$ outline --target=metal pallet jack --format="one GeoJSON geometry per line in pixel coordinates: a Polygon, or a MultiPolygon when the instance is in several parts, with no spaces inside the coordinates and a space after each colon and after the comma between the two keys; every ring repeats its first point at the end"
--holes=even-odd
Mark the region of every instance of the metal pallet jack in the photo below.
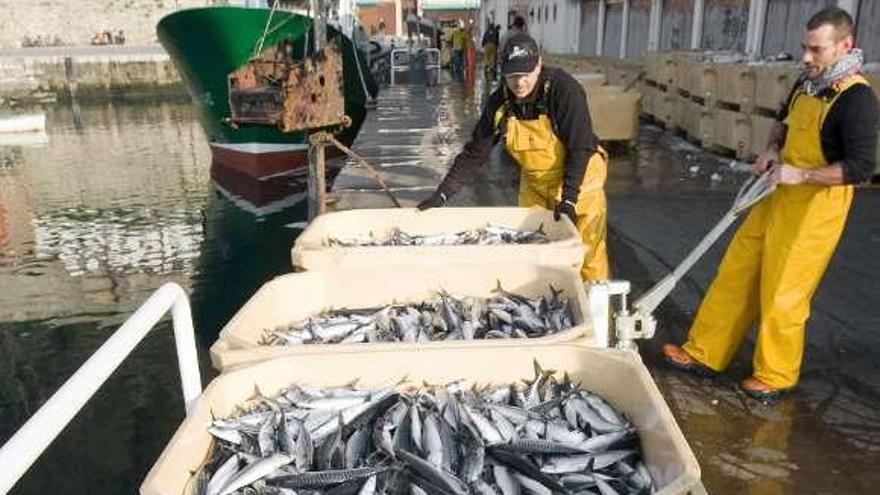
{"type": "Polygon", "coordinates": [[[619,295],[619,304],[611,319],[611,328],[596,334],[606,346],[612,344],[621,349],[636,349],[635,340],[652,338],[655,332],[657,323],[653,314],[662,301],[671,293],[681,279],[731,225],[748,209],[772,193],[775,187],[770,181],[771,169],[758,176],[751,175],[740,188],[730,209],[677,266],[674,270],[639,297],[630,308],[627,301],[631,287],[629,281],[617,280],[603,281],[590,284],[588,291],[592,305],[606,306],[606,314],[612,313],[608,302],[610,297],[619,295]],[[612,334],[616,342],[608,341],[612,334]]]}

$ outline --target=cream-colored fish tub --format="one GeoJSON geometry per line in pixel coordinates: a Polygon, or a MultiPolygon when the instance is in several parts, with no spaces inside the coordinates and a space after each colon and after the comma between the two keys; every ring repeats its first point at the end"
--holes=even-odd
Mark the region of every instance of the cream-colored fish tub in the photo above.
{"type": "Polygon", "coordinates": [[[292,249],[292,260],[294,267],[309,270],[320,270],[363,265],[418,264],[440,264],[460,262],[492,262],[509,261],[540,265],[581,267],[586,250],[579,233],[568,218],[554,220],[552,211],[540,208],[502,207],[470,208],[452,208],[445,207],[419,211],[414,208],[361,209],[330,213],[317,217],[297,239],[292,249]],[[541,228],[552,242],[541,244],[475,245],[445,246],[369,246],[357,247],[327,246],[329,237],[342,240],[373,235],[378,238],[385,238],[396,228],[409,234],[430,235],[459,232],[484,227],[488,224],[522,230],[536,230],[541,228]]]}
{"type": "Polygon", "coordinates": [[[301,322],[325,310],[367,308],[396,303],[420,302],[437,297],[437,291],[444,290],[454,295],[486,298],[497,294],[493,292],[500,281],[504,290],[530,297],[549,296],[551,285],[570,300],[574,326],[561,332],[527,340],[535,344],[576,340],[600,347],[607,346],[607,332],[591,316],[602,312],[592,311],[578,271],[570,267],[551,267],[513,262],[503,263],[434,264],[348,267],[343,269],[301,272],[280,276],[267,283],[238,311],[221,331],[219,338],[211,348],[211,357],[214,367],[221,371],[263,360],[296,354],[331,353],[370,350],[394,349],[412,351],[435,347],[500,347],[520,344],[524,339],[497,339],[461,340],[402,343],[307,344],[288,346],[259,345],[265,332],[294,322],[301,322]]]}
{"type": "Polygon", "coordinates": [[[210,383],[149,473],[140,490],[143,495],[177,495],[189,493],[191,473],[199,469],[213,442],[207,430],[213,418],[233,414],[236,406],[253,396],[256,386],[263,394],[274,395],[292,383],[311,386],[338,386],[358,380],[359,386],[370,387],[389,384],[406,376],[412,384],[428,383],[442,384],[461,377],[478,384],[513,382],[533,377],[533,360],[537,359],[544,368],[568,373],[585,388],[600,394],[626,415],[638,430],[645,462],[661,495],[703,493],[698,464],[665,402],[636,352],[610,349],[596,349],[574,344],[526,345],[497,348],[423,348],[416,352],[401,349],[295,356],[268,361],[220,376],[210,383]]]}

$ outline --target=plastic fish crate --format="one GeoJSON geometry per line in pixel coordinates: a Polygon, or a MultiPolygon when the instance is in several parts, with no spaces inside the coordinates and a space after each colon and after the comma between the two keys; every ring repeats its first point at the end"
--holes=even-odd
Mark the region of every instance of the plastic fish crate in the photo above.
{"type": "Polygon", "coordinates": [[[598,86],[605,86],[608,82],[607,75],[601,72],[582,72],[578,73],[573,73],[572,76],[581,86],[583,88],[598,86]]]}
{"type": "Polygon", "coordinates": [[[749,154],[751,149],[752,133],[751,116],[737,112],[721,109],[717,109],[713,112],[714,122],[714,132],[712,145],[726,149],[734,152],[738,158],[743,158],[749,154]]]}
{"type": "Polygon", "coordinates": [[[140,489],[141,495],[178,495],[187,493],[192,472],[199,470],[213,442],[207,430],[213,418],[233,414],[235,407],[254,395],[255,386],[265,395],[274,395],[293,383],[315,387],[340,386],[356,380],[362,387],[383,386],[407,376],[411,383],[444,383],[461,378],[478,384],[514,382],[533,377],[533,360],[538,360],[544,368],[567,373],[584,387],[602,396],[626,415],[638,431],[645,462],[657,488],[656,495],[677,495],[702,491],[699,465],[667,405],[637,353],[610,349],[593,349],[574,344],[524,345],[502,348],[423,349],[418,352],[391,350],[298,356],[273,360],[216,377],[207,387],[149,472],[140,489]]]}
{"type": "Polygon", "coordinates": [[[367,349],[402,349],[414,352],[433,347],[473,347],[496,348],[521,343],[522,339],[492,339],[441,341],[405,343],[399,342],[337,344],[306,344],[290,346],[272,346],[259,344],[265,330],[305,320],[326,310],[349,308],[367,308],[396,303],[420,302],[437,297],[437,291],[444,290],[453,295],[486,298],[498,295],[494,292],[500,282],[504,290],[530,297],[549,296],[551,285],[571,301],[574,327],[543,337],[528,339],[530,343],[562,342],[578,339],[593,346],[606,346],[605,339],[594,331],[586,292],[578,270],[567,267],[541,267],[519,263],[476,264],[349,267],[342,270],[311,271],[280,276],[263,285],[222,329],[218,340],[211,348],[212,364],[221,372],[244,365],[281,356],[346,352],[367,349]]]}
{"type": "Polygon", "coordinates": [[[776,121],[775,119],[758,115],[751,115],[751,129],[752,135],[751,140],[750,151],[753,156],[756,156],[762,152],[767,144],[770,130],[776,121]]]}
{"type": "Polygon", "coordinates": [[[638,135],[638,117],[640,110],[641,93],[634,91],[625,91],[619,86],[584,86],[594,131],[600,140],[619,141],[631,141],[636,139],[638,135]]]}
{"type": "Polygon", "coordinates": [[[760,89],[755,91],[754,106],[760,108],[774,112],[779,110],[780,106],[785,102],[799,74],[799,65],[792,63],[773,63],[769,64],[756,64],[752,66],[754,71],[755,87],[760,89]]]}
{"type": "Polygon", "coordinates": [[[678,72],[679,59],[681,58],[681,53],[677,52],[648,52],[645,56],[645,60],[644,64],[645,70],[645,78],[650,81],[662,86],[672,88],[676,87],[681,76],[678,72]]]}
{"type": "Polygon", "coordinates": [[[679,62],[679,88],[687,92],[692,96],[707,100],[711,100],[715,93],[717,78],[717,74],[714,64],[708,63],[695,58],[682,58],[679,62]]]}
{"type": "Polygon", "coordinates": [[[653,117],[656,115],[657,109],[657,98],[662,94],[654,87],[648,85],[644,85],[641,91],[642,93],[642,104],[641,109],[643,114],[653,117]]]}
{"type": "Polygon", "coordinates": [[[744,113],[749,113],[754,104],[755,96],[755,85],[756,81],[754,67],[744,64],[736,63],[714,64],[715,79],[716,77],[715,94],[716,101],[739,106],[744,113]]]}
{"type": "Polygon", "coordinates": [[[420,212],[413,208],[364,209],[336,212],[318,216],[296,240],[291,253],[293,266],[307,270],[331,269],[350,266],[375,265],[437,264],[463,262],[476,263],[508,261],[541,265],[578,267],[582,265],[586,250],[579,233],[567,217],[555,222],[552,211],[541,208],[502,207],[498,208],[447,208],[443,207],[420,212]],[[552,242],[541,244],[475,245],[449,246],[367,246],[359,247],[327,246],[327,238],[348,239],[372,235],[382,238],[396,228],[406,233],[427,235],[456,232],[484,227],[488,224],[523,230],[543,230],[552,242]]]}
{"type": "Polygon", "coordinates": [[[713,118],[714,110],[707,107],[682,96],[677,97],[678,124],[686,133],[691,140],[701,141],[701,143],[712,144],[714,133],[713,118]]]}

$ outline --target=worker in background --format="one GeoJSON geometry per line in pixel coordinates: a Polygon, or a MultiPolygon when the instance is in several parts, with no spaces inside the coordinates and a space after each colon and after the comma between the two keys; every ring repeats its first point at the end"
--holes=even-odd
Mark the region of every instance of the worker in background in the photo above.
{"type": "Polygon", "coordinates": [[[499,40],[499,34],[498,27],[491,21],[487,23],[487,27],[481,42],[483,51],[484,63],[484,70],[487,80],[492,81],[495,79],[497,66],[497,52],[499,40]]]}
{"type": "Polygon", "coordinates": [[[459,19],[459,24],[453,31],[451,36],[452,48],[452,62],[453,74],[458,75],[463,75],[464,67],[464,51],[466,47],[467,34],[464,28],[463,22],[459,19]]]}
{"type": "Polygon", "coordinates": [[[662,349],[666,360],[676,368],[710,376],[727,368],[749,328],[756,322],[758,327],[752,375],[739,385],[748,396],[763,400],[772,400],[797,385],[803,355],[806,321],[810,313],[810,302],[841,236],[854,194],[853,185],[870,179],[874,167],[878,118],[876,97],[860,72],[863,61],[862,51],[853,47],[853,21],[847,12],[834,6],[816,13],[807,24],[802,44],[804,69],[778,117],[767,146],[753,166],[756,175],[769,169],[776,192],[753,207],[730,243],[717,274],[699,308],[686,341],[681,347],[667,343],[662,349]]]}
{"type": "Polygon", "coordinates": [[[525,18],[522,16],[518,15],[514,17],[513,25],[509,26],[507,31],[504,36],[501,40],[499,46],[499,50],[503,52],[507,40],[516,35],[523,34],[528,34],[526,27],[525,18]]]}
{"type": "Polygon", "coordinates": [[[475,79],[476,67],[476,51],[474,35],[474,28],[473,19],[471,19],[465,30],[464,46],[463,50],[464,56],[464,62],[465,80],[471,85],[475,79]]]}
{"type": "Polygon", "coordinates": [[[490,95],[470,140],[456,157],[450,171],[433,194],[418,205],[420,210],[441,206],[469,180],[475,170],[487,161],[494,144],[503,139],[507,150],[521,168],[521,176],[518,202],[521,207],[537,206],[552,210],[556,220],[569,217],[581,234],[587,250],[581,272],[583,279],[607,279],[609,270],[606,249],[606,200],[603,188],[606,177],[607,157],[593,132],[585,94],[575,79],[561,69],[545,67],[536,42],[528,35],[520,34],[510,37],[501,56],[501,66],[504,82],[490,95]]]}

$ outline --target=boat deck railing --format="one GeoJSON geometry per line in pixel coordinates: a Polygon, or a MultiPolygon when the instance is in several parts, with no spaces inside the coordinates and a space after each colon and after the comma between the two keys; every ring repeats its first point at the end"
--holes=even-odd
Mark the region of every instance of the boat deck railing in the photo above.
{"type": "Polygon", "coordinates": [[[185,408],[189,412],[202,391],[190,305],[187,295],[178,284],[166,283],[154,292],[125,322],[0,449],[0,494],[7,493],[110,376],[170,309],[172,319],[185,408]]]}

